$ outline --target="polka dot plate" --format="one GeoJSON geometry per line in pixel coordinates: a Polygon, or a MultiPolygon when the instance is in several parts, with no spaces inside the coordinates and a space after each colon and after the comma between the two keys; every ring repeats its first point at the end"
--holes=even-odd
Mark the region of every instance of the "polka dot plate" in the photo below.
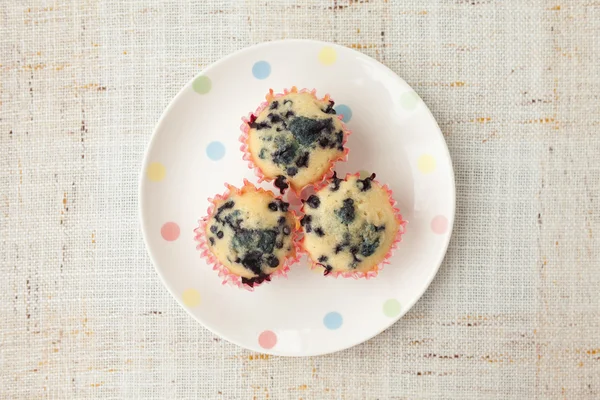
{"type": "MultiPolygon", "coordinates": [[[[181,305],[208,329],[227,340],[251,350],[280,355],[305,356],[335,352],[368,340],[393,324],[413,306],[434,278],[448,246],[455,213],[455,187],[451,160],[442,134],[431,113],[414,90],[387,67],[361,53],[337,45],[313,41],[287,40],[257,45],[235,53],[206,68],[180,91],[163,114],[154,132],[145,157],[140,186],[140,215],[145,241],[154,264],[165,285],[181,305]],[[351,132],[348,143],[350,150],[348,161],[336,165],[337,174],[360,171],[364,175],[375,172],[379,181],[389,185],[408,224],[403,240],[387,265],[375,279],[328,278],[308,267],[305,257],[292,267],[287,278],[277,278],[252,292],[221,284],[221,279],[199,255],[193,231],[207,211],[208,198],[224,191],[224,182],[240,187],[245,177],[256,184],[256,178],[243,159],[239,142],[241,119],[257,108],[270,88],[278,92],[291,87],[316,89],[318,97],[330,93],[351,132]]],[[[264,182],[260,186],[274,190],[271,184],[264,182]]]]}

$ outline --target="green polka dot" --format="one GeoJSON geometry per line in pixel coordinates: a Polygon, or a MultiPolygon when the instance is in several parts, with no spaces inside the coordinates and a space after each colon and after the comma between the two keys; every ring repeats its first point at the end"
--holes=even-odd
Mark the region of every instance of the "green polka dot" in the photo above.
{"type": "Polygon", "coordinates": [[[395,299],[389,299],[384,303],[383,308],[383,312],[386,316],[391,318],[399,315],[401,311],[401,307],[399,301],[395,299]]]}
{"type": "Polygon", "coordinates": [[[327,46],[322,48],[318,55],[318,58],[320,62],[324,65],[328,66],[334,64],[337,58],[337,54],[334,48],[327,46]]]}
{"type": "Polygon", "coordinates": [[[420,99],[417,93],[413,91],[409,92],[406,92],[401,95],[400,100],[400,106],[406,110],[414,110],[416,107],[420,99]]]}
{"type": "Polygon", "coordinates": [[[212,85],[212,83],[209,77],[205,76],[201,75],[203,76],[200,76],[194,80],[192,86],[194,91],[200,94],[204,94],[208,93],[211,89],[212,85]]]}

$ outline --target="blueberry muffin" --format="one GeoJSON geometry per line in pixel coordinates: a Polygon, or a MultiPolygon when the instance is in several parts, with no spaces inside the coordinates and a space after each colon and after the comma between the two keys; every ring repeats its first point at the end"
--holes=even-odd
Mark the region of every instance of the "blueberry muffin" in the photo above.
{"type": "Polygon", "coordinates": [[[251,162],[258,168],[266,180],[275,180],[275,185],[283,193],[289,186],[297,193],[306,186],[321,180],[330,170],[335,162],[344,158],[347,152],[345,145],[348,132],[333,108],[334,102],[327,96],[319,100],[312,91],[298,91],[294,88],[289,92],[273,96],[272,91],[267,96],[267,101],[241,128],[248,134],[242,137],[251,162]]]}
{"type": "Polygon", "coordinates": [[[388,189],[374,181],[375,174],[360,180],[359,174],[349,175],[344,179],[340,179],[334,174],[328,184],[306,199],[303,208],[304,216],[301,221],[304,232],[303,246],[316,266],[324,267],[324,274],[363,273],[370,271],[377,271],[378,265],[384,261],[399,238],[398,234],[403,228],[404,223],[390,196],[388,189]]]}
{"type": "Polygon", "coordinates": [[[213,201],[214,205],[206,220],[205,228],[206,245],[211,254],[231,273],[240,277],[242,284],[252,287],[270,279],[271,275],[288,267],[295,254],[294,237],[297,221],[293,213],[288,210],[289,204],[274,196],[272,192],[257,188],[247,182],[240,191],[230,186],[230,193],[213,201]]]}

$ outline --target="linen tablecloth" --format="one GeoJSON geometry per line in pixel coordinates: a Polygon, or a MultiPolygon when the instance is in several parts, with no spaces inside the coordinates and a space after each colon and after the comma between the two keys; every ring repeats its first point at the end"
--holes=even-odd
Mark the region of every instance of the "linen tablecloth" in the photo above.
{"type": "Polygon", "coordinates": [[[593,0],[299,1],[49,1],[27,2],[6,0],[0,6],[0,398],[281,399],[361,399],[456,398],[461,399],[600,398],[600,2],[593,0]],[[389,66],[418,92],[438,120],[453,158],[457,189],[457,216],[451,244],[438,276],[419,303],[393,327],[368,342],[336,354],[307,358],[285,358],[250,353],[211,334],[180,308],[161,283],[147,255],[138,223],[137,187],[143,153],[160,114],[177,91],[201,69],[232,52],[256,43],[287,38],[310,38],[333,42],[361,51],[389,66]]]}

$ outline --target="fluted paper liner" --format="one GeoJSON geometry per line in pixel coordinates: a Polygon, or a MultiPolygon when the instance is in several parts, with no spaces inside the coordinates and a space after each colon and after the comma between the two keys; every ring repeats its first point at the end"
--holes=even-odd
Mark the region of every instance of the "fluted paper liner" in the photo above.
{"type": "Polygon", "coordinates": [[[281,199],[281,196],[277,196],[271,191],[256,187],[244,178],[244,185],[239,189],[229,184],[225,184],[227,191],[221,195],[217,195],[213,198],[209,198],[210,205],[207,210],[207,216],[199,220],[199,225],[194,231],[197,244],[196,248],[201,252],[201,256],[207,261],[223,280],[223,285],[227,284],[252,291],[265,282],[270,282],[272,277],[286,277],[291,265],[297,262],[301,255],[299,244],[300,227],[296,213],[291,210],[287,212],[292,213],[295,222],[291,233],[291,237],[293,248],[292,252],[282,260],[283,265],[276,270],[261,282],[257,282],[250,285],[242,282],[242,277],[232,272],[224,265],[219,260],[210,250],[206,233],[206,229],[209,218],[213,215],[219,201],[227,199],[233,194],[237,194],[242,195],[249,191],[255,191],[261,193],[268,193],[275,199],[281,199]]]}
{"type": "MultiPolygon", "coordinates": [[[[399,227],[393,242],[388,251],[381,262],[373,266],[371,270],[364,272],[349,272],[331,271],[327,276],[359,279],[360,278],[370,279],[376,277],[385,265],[389,264],[389,260],[392,256],[394,251],[402,240],[402,236],[406,231],[406,227],[407,221],[403,220],[400,210],[396,206],[397,202],[393,198],[393,194],[390,188],[386,185],[381,185],[376,179],[371,181],[383,188],[388,195],[389,202],[393,209],[394,215],[399,227]]],[[[309,264],[311,269],[323,268],[323,264],[314,260],[311,255],[304,247],[305,235],[300,242],[302,251],[306,253],[309,264]]],[[[329,181],[324,181],[314,187],[316,192],[329,185],[329,181]]],[[[345,175],[344,181],[353,176],[360,177],[359,173],[345,175]]],[[[306,203],[304,203],[300,211],[304,214],[304,208],[306,203]]]]}
{"type": "MultiPolygon", "coordinates": [[[[294,85],[291,89],[284,89],[283,93],[275,94],[272,88],[270,89],[265,101],[260,104],[254,113],[250,113],[247,117],[242,118],[243,123],[240,128],[243,134],[238,138],[242,144],[240,149],[243,153],[243,159],[248,162],[248,168],[252,169],[258,178],[258,183],[265,181],[271,182],[277,178],[266,177],[256,163],[254,162],[253,157],[249,149],[249,137],[250,125],[263,110],[266,109],[271,101],[291,93],[310,93],[316,99],[320,101],[329,101],[331,99],[328,93],[320,100],[316,95],[316,89],[309,90],[305,89],[298,90],[294,85]]],[[[346,161],[348,156],[349,150],[346,146],[348,135],[351,133],[342,121],[342,128],[344,133],[344,139],[342,144],[344,148],[344,152],[339,156],[329,161],[329,168],[325,170],[323,174],[312,182],[300,188],[294,188],[290,185],[289,189],[293,190],[298,197],[304,188],[324,182],[333,172],[333,169],[337,161],[346,161]]],[[[342,120],[342,115],[336,115],[341,122],[342,120]]]]}

